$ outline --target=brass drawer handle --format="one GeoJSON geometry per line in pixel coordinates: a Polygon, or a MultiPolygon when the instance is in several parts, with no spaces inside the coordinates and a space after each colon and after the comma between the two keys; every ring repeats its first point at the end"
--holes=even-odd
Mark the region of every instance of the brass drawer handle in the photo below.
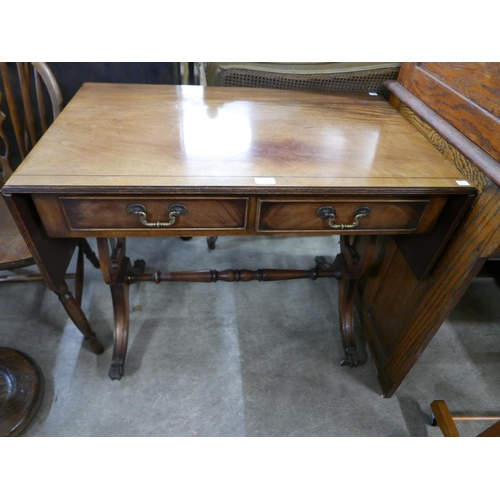
{"type": "Polygon", "coordinates": [[[176,221],[176,217],[186,214],[188,210],[186,206],[178,204],[171,205],[169,208],[169,222],[146,222],[146,207],[142,205],[138,204],[131,204],[127,206],[127,212],[133,215],[139,216],[142,224],[148,227],[165,227],[172,226],[176,221]]]}
{"type": "Polygon", "coordinates": [[[328,218],[328,222],[329,226],[333,229],[351,229],[357,227],[361,219],[369,216],[372,210],[368,207],[361,207],[357,209],[354,213],[355,217],[353,223],[349,224],[334,224],[333,222],[336,216],[334,208],[330,206],[320,207],[317,211],[317,215],[322,218],[328,218]]]}

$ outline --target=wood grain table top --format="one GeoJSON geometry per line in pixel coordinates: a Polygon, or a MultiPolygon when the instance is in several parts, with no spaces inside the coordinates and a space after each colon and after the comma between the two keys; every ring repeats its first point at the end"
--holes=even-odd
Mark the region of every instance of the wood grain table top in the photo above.
{"type": "Polygon", "coordinates": [[[427,189],[459,191],[467,186],[465,177],[387,102],[378,96],[263,89],[184,86],[85,83],[6,184],[3,192],[51,192],[70,189],[74,192],[138,189],[144,191],[187,189],[248,191],[286,189],[300,193],[302,189],[370,189],[374,188],[427,189]]]}

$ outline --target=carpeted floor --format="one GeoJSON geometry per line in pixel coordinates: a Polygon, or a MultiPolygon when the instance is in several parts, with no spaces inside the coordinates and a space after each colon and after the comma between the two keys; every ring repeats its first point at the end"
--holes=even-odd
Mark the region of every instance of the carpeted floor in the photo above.
{"type": "MultiPolygon", "coordinates": [[[[87,265],[83,308],[107,351],[97,357],[85,346],[81,335],[68,318],[56,297],[41,283],[0,285],[1,345],[24,351],[37,361],[45,375],[45,396],[38,414],[23,435],[30,436],[442,436],[438,428],[430,426],[429,405],[433,399],[445,399],[453,412],[499,413],[500,363],[500,290],[494,278],[486,274],[476,279],[395,395],[389,399],[382,398],[372,357],[365,351],[366,362],[356,369],[340,366],[342,354],[337,322],[337,286],[335,280],[199,284],[177,283],[141,283],[130,288],[131,329],[125,375],[121,381],[112,381],[107,377],[112,351],[112,310],[110,294],[98,270],[87,265]]],[[[336,237],[306,238],[251,238],[219,237],[216,250],[209,251],[204,238],[128,240],[128,253],[132,259],[145,258],[148,270],[226,269],[231,268],[312,268],[316,254],[332,259],[339,249],[336,237]]],[[[462,435],[476,435],[487,423],[459,423],[462,435]]]]}

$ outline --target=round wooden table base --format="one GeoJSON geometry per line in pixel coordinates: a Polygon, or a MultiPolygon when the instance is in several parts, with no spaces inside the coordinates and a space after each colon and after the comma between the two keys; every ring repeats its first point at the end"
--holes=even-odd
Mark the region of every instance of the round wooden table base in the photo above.
{"type": "Polygon", "coordinates": [[[33,419],[43,398],[44,386],[43,374],[35,362],[27,355],[13,349],[4,348],[0,347],[0,437],[19,435],[33,419]]]}

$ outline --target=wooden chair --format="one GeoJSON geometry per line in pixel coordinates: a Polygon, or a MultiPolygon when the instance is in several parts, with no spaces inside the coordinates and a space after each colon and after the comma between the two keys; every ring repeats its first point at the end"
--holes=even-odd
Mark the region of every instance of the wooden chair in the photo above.
{"type": "MultiPolygon", "coordinates": [[[[2,112],[2,94],[0,90],[0,141],[3,145],[0,154],[0,189],[12,173],[11,157],[16,164],[23,160],[62,109],[62,95],[58,85],[47,63],[16,63],[17,78],[13,78],[10,71],[13,67],[4,62],[0,62],[0,74],[8,115],[2,112]],[[9,149],[9,141],[12,137],[17,145],[17,150],[9,149]],[[46,111],[45,100],[50,100],[50,114],[46,111]],[[9,137],[3,125],[8,125],[9,137]]],[[[34,260],[9,212],[5,203],[0,201],[0,271],[12,270],[34,265],[34,260]]],[[[66,278],[75,278],[75,299],[81,304],[83,285],[84,257],[85,255],[95,267],[99,269],[99,261],[85,239],[80,239],[78,243],[76,274],[67,274],[66,278]]],[[[3,273],[0,277],[0,283],[42,281],[43,277],[39,274],[15,275],[3,273]]]]}
{"type": "MultiPolygon", "coordinates": [[[[397,79],[402,63],[386,62],[365,63],[361,62],[292,63],[270,62],[212,62],[208,63],[199,63],[199,77],[201,85],[208,86],[269,88],[276,89],[339,92],[366,92],[379,94],[388,100],[390,95],[389,91],[384,85],[384,81],[397,79]]],[[[207,243],[209,248],[214,250],[217,237],[207,237],[207,243]]]]}
{"type": "MultiPolygon", "coordinates": [[[[50,122],[58,116],[62,107],[62,96],[57,83],[48,66],[44,63],[16,63],[18,85],[14,87],[9,69],[14,69],[4,62],[0,64],[1,88],[0,95],[0,189],[12,173],[11,159],[17,164],[22,161],[47,129],[50,122]],[[5,94],[9,121],[6,114],[2,112],[3,99],[2,90],[5,94]],[[45,101],[48,97],[51,104],[51,118],[46,112],[45,101]],[[17,150],[9,150],[9,140],[17,145],[17,150]],[[9,134],[4,131],[3,124],[9,125],[8,130],[9,134]]],[[[19,436],[33,419],[39,408],[44,394],[44,380],[42,372],[34,360],[27,355],[14,349],[0,347],[0,399],[2,403],[0,410],[0,436],[19,436]]],[[[35,262],[3,199],[0,203],[0,271],[8,271],[34,265],[35,262]]],[[[84,254],[88,257],[94,266],[99,267],[99,261],[85,240],[78,241],[77,273],[65,277],[75,277],[75,298],[79,306],[81,302],[83,287],[84,254]]],[[[2,273],[0,277],[0,283],[40,281],[44,279],[40,274],[16,275],[2,273]]],[[[98,341],[92,339],[91,346],[95,353],[102,353],[102,347],[98,341]]],[[[67,311],[75,311],[68,299],[67,311]]]]}
{"type": "Polygon", "coordinates": [[[476,437],[500,437],[500,416],[491,417],[469,416],[453,416],[450,412],[446,403],[444,400],[434,400],[431,404],[431,408],[433,421],[433,425],[438,425],[445,437],[461,437],[454,421],[496,420],[496,422],[476,437]]]}

